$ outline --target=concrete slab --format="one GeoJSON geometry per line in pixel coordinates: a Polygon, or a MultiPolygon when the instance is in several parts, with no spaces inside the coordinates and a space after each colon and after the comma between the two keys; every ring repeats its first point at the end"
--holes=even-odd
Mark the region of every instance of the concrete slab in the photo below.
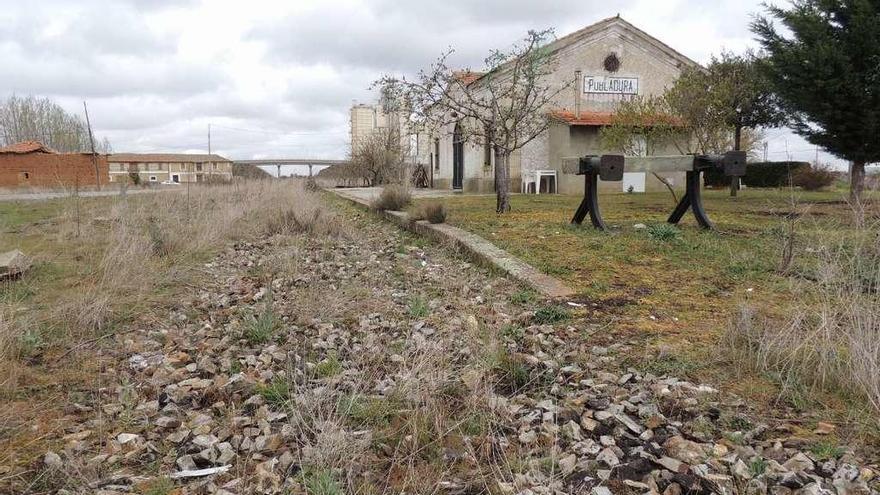
{"type": "MultiPolygon", "coordinates": [[[[447,224],[432,224],[426,221],[412,221],[407,213],[396,211],[385,211],[378,213],[403,228],[440,242],[450,242],[476,262],[498,269],[512,278],[532,287],[543,295],[550,298],[564,298],[574,296],[575,292],[561,281],[541,272],[530,265],[514,257],[485,239],[472,233],[447,224]]],[[[381,192],[381,188],[358,188],[357,192],[350,189],[330,189],[336,194],[368,209],[372,200],[381,192]]],[[[425,197],[443,197],[441,196],[421,196],[425,197]]]]}
{"type": "Polygon", "coordinates": [[[0,253],[0,280],[18,276],[22,274],[30,267],[31,263],[30,259],[19,250],[7,251],[9,252],[0,253]]]}
{"type": "MultiPolygon", "coordinates": [[[[356,188],[341,188],[327,189],[349,199],[357,198],[368,203],[378,197],[383,189],[382,187],[358,187],[356,188]]],[[[439,198],[462,194],[460,191],[412,188],[410,191],[413,199],[435,198],[439,198]]]]}

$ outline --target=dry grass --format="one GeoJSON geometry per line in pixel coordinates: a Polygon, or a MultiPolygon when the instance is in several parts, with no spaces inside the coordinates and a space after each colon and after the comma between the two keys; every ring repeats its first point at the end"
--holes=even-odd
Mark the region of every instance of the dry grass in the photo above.
{"type": "Polygon", "coordinates": [[[784,394],[814,389],[842,392],[863,399],[873,406],[875,413],[880,413],[880,307],[877,300],[880,287],[880,238],[876,228],[864,232],[854,240],[836,245],[825,245],[818,248],[818,261],[813,274],[800,281],[796,289],[801,298],[791,306],[785,318],[765,316],[751,305],[743,307],[725,336],[724,345],[737,351],[737,361],[750,365],[763,372],[772,373],[782,385],[784,394]]]}
{"type": "Polygon", "coordinates": [[[389,185],[384,187],[378,198],[372,202],[372,206],[375,210],[382,211],[388,210],[397,211],[402,211],[411,203],[412,199],[410,191],[406,186],[400,185],[389,185]]]}
{"type": "Polygon", "coordinates": [[[436,224],[445,223],[447,216],[447,210],[444,204],[439,202],[430,202],[419,205],[409,217],[413,220],[426,220],[432,224],[436,224]]]}
{"type": "MultiPolygon", "coordinates": [[[[6,443],[29,414],[39,414],[27,405],[65,390],[65,380],[82,380],[87,373],[72,373],[96,365],[87,359],[93,346],[106,342],[121,329],[135,328],[130,323],[175,297],[198,279],[200,264],[231,243],[264,234],[301,232],[341,234],[338,222],[321,209],[319,195],[305,190],[301,182],[258,181],[190,188],[180,191],[122,197],[59,200],[53,216],[26,218],[9,231],[14,233],[2,244],[20,246],[35,258],[34,269],[19,280],[0,285],[0,428],[0,436],[6,443]]],[[[87,390],[92,384],[75,382],[71,388],[87,390]]]]}

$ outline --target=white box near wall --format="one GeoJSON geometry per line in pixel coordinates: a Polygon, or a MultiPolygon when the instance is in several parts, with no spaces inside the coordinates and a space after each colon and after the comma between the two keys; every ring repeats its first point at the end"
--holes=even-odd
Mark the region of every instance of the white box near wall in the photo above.
{"type": "Polygon", "coordinates": [[[622,192],[629,192],[630,187],[632,187],[632,192],[645,193],[646,173],[642,172],[626,172],[623,174],[622,187],[622,192]]]}

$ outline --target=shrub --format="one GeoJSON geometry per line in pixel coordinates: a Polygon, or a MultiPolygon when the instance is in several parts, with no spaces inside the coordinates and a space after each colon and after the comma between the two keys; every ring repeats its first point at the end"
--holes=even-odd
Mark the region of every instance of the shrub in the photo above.
{"type": "MultiPolygon", "coordinates": [[[[783,161],[779,162],[763,162],[747,163],[746,174],[741,180],[743,184],[749,187],[784,187],[789,185],[791,177],[798,169],[810,165],[805,162],[783,161]]],[[[704,172],[704,182],[706,186],[721,187],[729,185],[730,177],[724,175],[722,170],[711,169],[704,172]]]]}
{"type": "Polygon", "coordinates": [[[674,240],[678,238],[680,233],[679,229],[671,224],[664,223],[653,225],[647,227],[646,231],[649,238],[655,241],[666,242],[674,240]]]}
{"type": "Polygon", "coordinates": [[[792,184],[808,191],[815,191],[830,186],[836,179],[836,175],[827,165],[821,164],[810,166],[803,166],[794,171],[792,177],[792,184]]]}
{"type": "Polygon", "coordinates": [[[377,199],[372,202],[372,206],[375,210],[382,211],[388,210],[397,211],[401,211],[409,205],[411,201],[411,195],[409,190],[404,186],[396,185],[385,186],[377,199]]]}
{"type": "Polygon", "coordinates": [[[447,217],[447,211],[444,205],[438,202],[432,202],[424,205],[415,211],[411,217],[414,220],[426,220],[432,224],[437,224],[444,223],[447,217]]]}

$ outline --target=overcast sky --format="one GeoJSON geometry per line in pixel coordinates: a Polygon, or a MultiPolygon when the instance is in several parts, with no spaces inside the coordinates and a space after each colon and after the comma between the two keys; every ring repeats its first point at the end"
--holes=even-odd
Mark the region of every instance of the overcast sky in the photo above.
{"type": "MultiPolygon", "coordinates": [[[[232,158],[295,157],[342,158],[348,147],[348,110],[353,101],[372,102],[369,83],[385,72],[411,72],[427,65],[449,46],[456,48],[454,63],[477,68],[490,49],[508,46],[523,36],[527,29],[553,27],[560,36],[616,13],[701,64],[723,49],[737,51],[756,45],[747,27],[753,14],[762,11],[758,0],[639,0],[612,2],[607,0],[433,0],[298,0],[294,1],[242,0],[95,0],[0,0],[0,94],[50,96],[72,112],[82,112],[82,100],[87,100],[96,134],[109,137],[116,152],[206,152],[208,128],[212,124],[212,150],[232,158]]],[[[814,159],[814,147],[783,130],[767,131],[771,159],[814,159]]]]}

